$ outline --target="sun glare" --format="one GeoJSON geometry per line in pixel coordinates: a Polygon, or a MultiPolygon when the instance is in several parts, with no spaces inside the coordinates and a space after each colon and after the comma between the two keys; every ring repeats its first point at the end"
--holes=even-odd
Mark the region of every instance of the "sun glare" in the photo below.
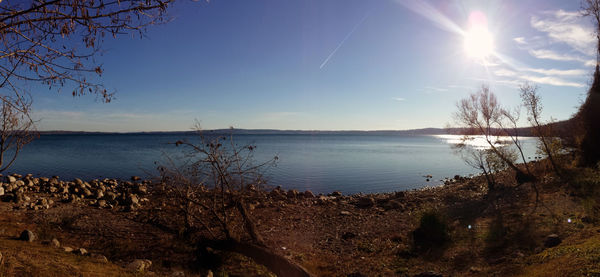
{"type": "Polygon", "coordinates": [[[464,42],[464,48],[468,57],[479,60],[486,60],[494,51],[493,37],[487,27],[487,20],[484,14],[480,12],[473,12],[469,17],[470,29],[465,33],[464,42]]]}

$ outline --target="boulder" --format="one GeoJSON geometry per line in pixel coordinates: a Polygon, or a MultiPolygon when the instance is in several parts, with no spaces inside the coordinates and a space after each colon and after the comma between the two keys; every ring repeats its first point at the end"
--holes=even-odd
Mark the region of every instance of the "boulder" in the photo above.
{"type": "Polygon", "coordinates": [[[148,190],[146,186],[141,184],[137,186],[136,191],[138,193],[142,195],[144,195],[148,193],[148,190]]]}
{"type": "Polygon", "coordinates": [[[17,185],[17,187],[23,187],[25,186],[25,182],[22,180],[18,180],[15,182],[13,183],[17,185]]]}
{"type": "Polygon", "coordinates": [[[97,202],[97,206],[101,208],[103,208],[107,206],[107,204],[106,200],[98,200],[97,202]]]}
{"type": "Polygon", "coordinates": [[[70,253],[73,252],[73,248],[69,247],[65,247],[67,246],[63,247],[63,251],[66,252],[70,253]]]}
{"type": "Polygon", "coordinates": [[[149,260],[145,259],[136,259],[127,266],[127,269],[132,272],[140,273],[146,271],[152,264],[153,263],[149,260]]]}
{"type": "Polygon", "coordinates": [[[94,195],[93,194],[89,189],[85,188],[82,191],[85,198],[90,198],[94,195]]]}
{"type": "Polygon", "coordinates": [[[341,191],[335,191],[331,193],[330,192],[329,196],[339,197],[343,195],[342,194],[341,191]]]}
{"type": "Polygon", "coordinates": [[[138,176],[133,176],[132,175],[131,180],[135,182],[136,181],[138,181],[142,179],[138,176]]]}
{"type": "Polygon", "coordinates": [[[556,234],[552,234],[547,236],[544,242],[544,246],[547,248],[555,247],[555,246],[559,245],[562,241],[558,235],[556,234]]]}
{"type": "Polygon", "coordinates": [[[316,196],[309,190],[308,190],[304,192],[304,197],[307,198],[313,198],[316,196]]]}
{"type": "Polygon", "coordinates": [[[24,230],[21,234],[20,233],[19,240],[30,242],[33,242],[35,239],[36,238],[34,233],[32,231],[28,230],[24,230]]]}
{"type": "Polygon", "coordinates": [[[13,176],[7,176],[7,179],[10,184],[11,182],[11,184],[16,182],[18,180],[13,176]]]}
{"type": "Polygon", "coordinates": [[[361,197],[358,201],[356,205],[360,208],[369,208],[374,206],[375,204],[375,200],[371,197],[361,197]]]}
{"type": "Polygon", "coordinates": [[[109,192],[111,191],[107,192],[106,193],[104,197],[104,199],[110,202],[113,201],[115,201],[118,196],[113,192],[109,192]]]}
{"type": "Polygon", "coordinates": [[[4,187],[0,186],[0,196],[3,196],[5,193],[4,187]]]}
{"type": "Polygon", "coordinates": [[[288,190],[287,195],[288,198],[296,198],[298,195],[298,191],[294,189],[290,189],[292,190],[288,190]]]}
{"type": "Polygon", "coordinates": [[[127,197],[127,203],[131,205],[138,205],[139,203],[139,198],[138,200],[137,195],[133,194],[129,194],[127,197]]]}

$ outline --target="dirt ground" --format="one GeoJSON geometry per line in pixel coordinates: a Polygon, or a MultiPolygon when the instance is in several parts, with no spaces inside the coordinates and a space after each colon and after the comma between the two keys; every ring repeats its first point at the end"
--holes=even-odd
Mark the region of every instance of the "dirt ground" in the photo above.
{"type": "MultiPolygon", "coordinates": [[[[507,186],[492,193],[488,193],[483,177],[463,178],[439,187],[406,192],[364,195],[306,197],[292,193],[268,193],[251,205],[250,213],[268,248],[300,265],[316,276],[413,276],[427,272],[436,276],[559,276],[600,276],[600,228],[586,207],[586,199],[557,178],[546,176],[538,182],[539,198],[537,202],[532,185],[507,186]],[[426,252],[415,252],[412,235],[424,212],[435,212],[447,223],[451,242],[426,252]],[[549,234],[557,234],[562,243],[552,247],[543,246],[549,234]]],[[[56,201],[52,208],[39,210],[16,209],[12,202],[0,202],[0,251],[3,257],[0,267],[0,276],[124,276],[134,273],[126,268],[135,258],[152,260],[152,266],[140,275],[171,276],[206,276],[207,268],[199,268],[194,245],[190,245],[173,233],[146,222],[144,207],[129,212],[56,201]],[[90,254],[84,256],[66,252],[47,243],[54,238],[74,249],[85,248],[90,254]],[[32,230],[38,237],[33,243],[15,240],[24,229],[32,230]]],[[[223,264],[210,271],[219,276],[273,276],[266,269],[246,257],[231,253],[217,253],[225,258],[223,264]]],[[[510,172],[497,177],[511,180],[510,172]]],[[[32,193],[30,197],[40,197],[44,195],[32,193]]]]}

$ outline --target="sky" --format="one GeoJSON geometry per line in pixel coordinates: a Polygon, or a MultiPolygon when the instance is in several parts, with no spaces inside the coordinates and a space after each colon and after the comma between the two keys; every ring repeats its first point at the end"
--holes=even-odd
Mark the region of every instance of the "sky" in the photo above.
{"type": "Polygon", "coordinates": [[[453,123],[452,115],[459,100],[475,92],[483,85],[488,85],[503,106],[512,107],[519,105],[519,86],[525,82],[538,85],[546,119],[569,119],[584,99],[591,79],[595,63],[595,37],[590,19],[579,16],[580,1],[514,0],[492,1],[340,0],[256,0],[179,1],[168,11],[172,19],[169,23],[150,27],[144,38],[126,35],[104,41],[102,54],[95,59],[105,69],[100,81],[116,95],[112,102],[104,103],[95,95],[72,97],[68,90],[41,88],[32,90],[34,115],[40,130],[101,131],[121,132],[142,131],[184,131],[193,128],[197,120],[204,129],[228,128],[304,130],[397,130],[446,126],[453,123]],[[473,30],[484,30],[484,42],[476,35],[473,47],[473,30]]]}

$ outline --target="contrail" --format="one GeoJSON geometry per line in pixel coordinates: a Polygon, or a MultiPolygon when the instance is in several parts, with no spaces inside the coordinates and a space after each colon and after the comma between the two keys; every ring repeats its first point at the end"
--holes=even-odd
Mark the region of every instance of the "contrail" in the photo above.
{"type": "Polygon", "coordinates": [[[322,69],[335,54],[341,47],[351,36],[370,14],[372,12],[369,12],[365,14],[365,15],[354,27],[344,38],[337,46],[327,57],[321,64],[318,69],[322,69]]]}

